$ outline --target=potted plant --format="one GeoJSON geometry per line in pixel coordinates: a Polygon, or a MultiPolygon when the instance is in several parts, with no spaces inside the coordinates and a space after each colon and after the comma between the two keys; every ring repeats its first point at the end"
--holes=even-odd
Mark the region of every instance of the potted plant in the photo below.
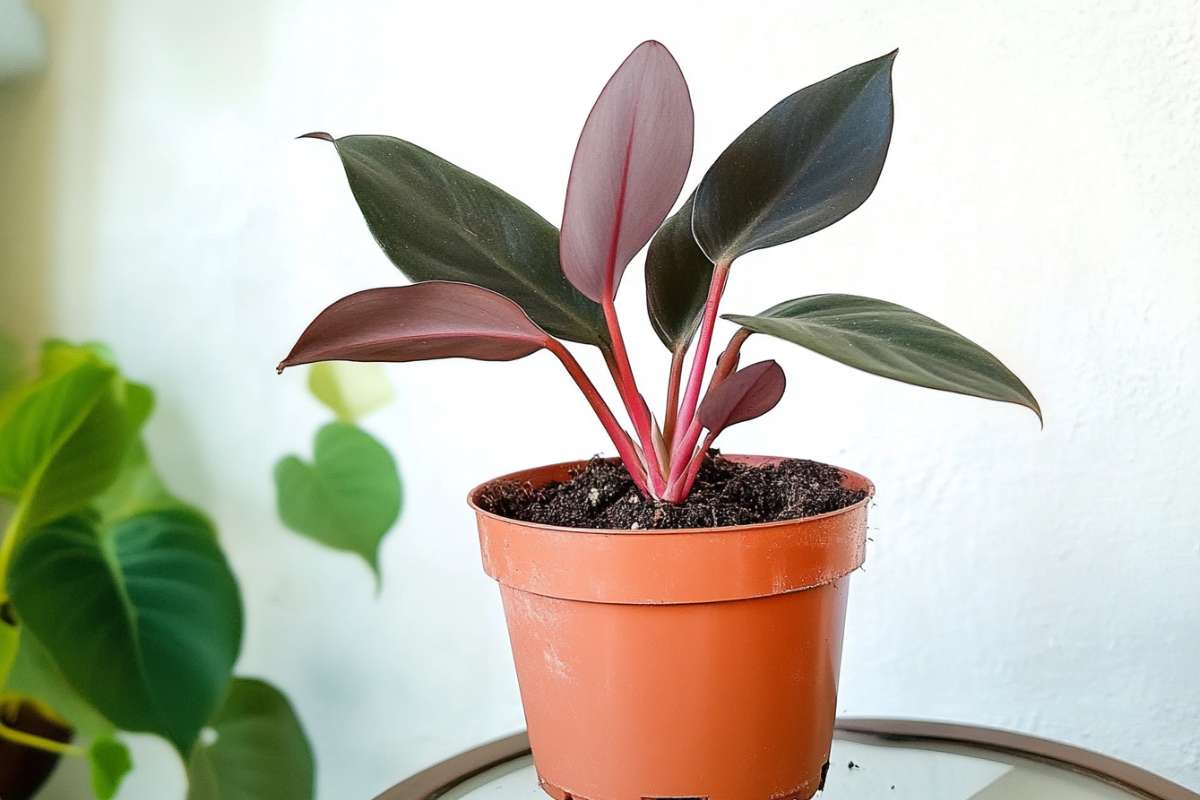
{"type": "Polygon", "coordinates": [[[892,52],[790,94],[753,123],[724,151],[672,217],[692,159],[693,116],[687,84],[667,48],[652,40],[637,47],[606,84],[586,121],[571,165],[561,231],[504,191],[412,144],[392,137],[305,135],[333,141],[367,225],[394,264],[416,284],[361,291],[333,303],[313,320],[279,368],[326,360],[399,362],[452,357],[512,361],[546,349],[561,362],[597,415],[620,459],[552,465],[504,476],[471,491],[485,569],[500,585],[535,763],[543,788],[556,799],[621,800],[667,797],[808,798],[823,784],[832,731],[848,577],[863,562],[869,480],[848,470],[799,460],[718,454],[711,449],[722,429],[770,411],[785,390],[784,371],[772,360],[739,368],[740,348],[753,333],[784,339],[856,368],[912,384],[1040,409],[1028,388],[990,353],[930,318],[892,303],[850,295],[815,295],[781,302],[760,313],[724,316],[738,325],[704,385],[721,299],[734,262],[747,253],[802,238],[842,219],[870,196],[882,170],[893,126],[892,52]],[[662,417],[653,414],[631,369],[614,303],[625,268],[648,242],[645,274],[650,322],[671,355],[662,417]],[[631,427],[624,427],[562,340],[594,346],[603,354],[631,427]]]}

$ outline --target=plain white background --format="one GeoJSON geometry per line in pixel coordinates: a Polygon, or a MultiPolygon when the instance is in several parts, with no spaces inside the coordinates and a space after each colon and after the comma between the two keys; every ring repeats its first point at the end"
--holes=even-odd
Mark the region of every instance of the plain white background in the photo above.
{"type": "MultiPolygon", "coordinates": [[[[0,88],[2,322],[29,340],[51,334],[109,341],[129,373],[157,387],[160,406],[148,429],[153,451],[175,491],[213,512],[242,583],[248,617],[240,672],[271,678],[292,696],[315,746],[323,800],[363,800],[429,763],[523,725],[496,588],[482,574],[464,492],[480,480],[511,469],[593,454],[605,437],[550,356],[497,366],[454,361],[389,369],[399,401],[365,423],[397,451],[408,490],[403,520],[383,545],[384,590],[376,595],[364,564],[289,534],[274,517],[270,467],[285,452],[306,453],[325,412],[305,394],[303,369],[276,378],[272,367],[315,312],[344,293],[402,281],[367,234],[330,147],[291,138],[308,130],[401,135],[491,180],[557,221],[575,138],[597,91],[634,44],[653,36],[670,46],[690,80],[698,125],[691,186],[727,142],[785,93],[896,47],[896,127],[887,168],[869,203],[830,230],[737,263],[724,309],[748,314],[799,294],[839,290],[891,299],[930,314],[991,348],[1031,385],[1047,414],[1044,431],[1026,410],[892,384],[757,336],[746,357],[777,357],[790,373],[790,391],[774,415],[726,434],[727,449],[813,457],[863,471],[879,484],[867,565],[854,579],[839,705],[842,713],[942,718],[1014,728],[1105,751],[1200,789],[1200,508],[1194,462],[1200,451],[1200,237],[1195,196],[1200,154],[1200,12],[1195,2],[624,2],[601,3],[193,2],[61,0],[39,4],[50,24],[49,70],[38,80],[0,88]]],[[[639,371],[656,406],[667,359],[644,319],[640,261],[628,271],[619,302],[639,371]]],[[[163,743],[134,736],[136,767],[121,800],[182,797],[182,772],[163,743]]],[[[81,770],[68,767],[45,797],[75,797],[81,770]]]]}

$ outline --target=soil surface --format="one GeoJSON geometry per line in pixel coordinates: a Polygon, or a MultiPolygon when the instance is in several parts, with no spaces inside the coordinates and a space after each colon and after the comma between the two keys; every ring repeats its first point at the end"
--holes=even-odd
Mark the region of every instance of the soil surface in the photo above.
{"type": "Polygon", "coordinates": [[[637,530],[641,529],[708,528],[795,519],[837,510],[860,501],[867,493],[843,488],[841,470],[823,463],[794,459],[767,466],[751,466],[724,459],[713,449],[706,457],[690,495],[679,505],[663,503],[643,498],[622,464],[594,458],[569,480],[535,488],[526,482],[508,481],[495,482],[477,498],[480,508],[516,520],[576,528],[637,530]]]}

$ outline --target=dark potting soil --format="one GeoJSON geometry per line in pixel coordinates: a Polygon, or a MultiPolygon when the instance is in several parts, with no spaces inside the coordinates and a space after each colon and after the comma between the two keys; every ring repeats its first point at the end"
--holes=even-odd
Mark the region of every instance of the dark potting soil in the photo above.
{"type": "Polygon", "coordinates": [[[478,498],[479,507],[506,518],[565,527],[603,529],[632,529],[707,528],[795,519],[837,510],[860,501],[866,493],[842,487],[842,472],[831,465],[800,459],[785,460],[774,465],[751,466],[725,459],[714,450],[707,455],[690,494],[682,504],[663,503],[643,498],[622,464],[594,458],[566,482],[556,482],[536,489],[526,482],[500,481],[491,484],[478,498]]]}

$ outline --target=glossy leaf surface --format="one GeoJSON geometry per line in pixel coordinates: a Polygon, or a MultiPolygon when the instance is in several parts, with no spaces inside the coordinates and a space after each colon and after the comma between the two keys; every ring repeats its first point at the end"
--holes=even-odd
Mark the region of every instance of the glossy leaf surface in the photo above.
{"type": "Polygon", "coordinates": [[[281,692],[266,682],[257,679],[235,678],[223,705],[210,724],[212,740],[197,743],[187,762],[189,785],[187,800],[312,800],[314,793],[314,759],[307,737],[290,703],[281,692]]]}
{"type": "Polygon", "coordinates": [[[713,262],[728,262],[751,251],[793,241],[835,223],[861,205],[873,191],[883,167],[891,137],[893,114],[891,70],[895,52],[846,70],[788,96],[745,130],[717,159],[696,189],[693,230],[700,246],[713,262]]]}
{"type": "Polygon", "coordinates": [[[780,366],[772,359],[750,365],[737,371],[709,390],[699,407],[698,414],[701,423],[714,437],[727,427],[762,416],[778,404],[786,388],[786,378],[780,366]]]}
{"type": "Polygon", "coordinates": [[[787,340],[857,369],[914,385],[1021,405],[1033,410],[1041,418],[1039,405],[1030,390],[991,353],[949,328],[911,309],[892,303],[854,295],[826,294],[804,297],[781,303],[756,316],[724,315],[728,319],[751,330],[787,340]]]}
{"type": "Polygon", "coordinates": [[[636,47],[606,84],[587,118],[576,149],[569,178],[562,224],[560,251],[563,273],[583,294],[598,303],[613,297],[630,260],[649,240],[669,213],[684,183],[691,160],[694,122],[688,87],[676,61],[662,44],[650,40],[636,47]]]}
{"type": "Polygon", "coordinates": [[[308,388],[314,396],[344,422],[354,422],[391,402],[394,398],[393,390],[383,369],[375,364],[363,364],[343,362],[321,362],[312,365],[308,373],[308,388]]]}
{"type": "Polygon", "coordinates": [[[536,326],[516,304],[496,293],[470,284],[433,281],[406,286],[371,289],[349,295],[326,308],[308,327],[279,368],[326,360],[401,362],[458,357],[494,361],[516,360],[543,348],[548,335],[536,326]]]}
{"type": "Polygon", "coordinates": [[[686,349],[699,325],[713,273],[713,265],[696,243],[692,234],[691,219],[694,198],[690,197],[678,211],[668,219],[652,239],[647,253],[645,274],[647,307],[650,320],[655,332],[666,347],[674,353],[686,349]]]}
{"type": "Polygon", "coordinates": [[[378,551],[381,541],[398,519],[402,504],[402,486],[395,462],[390,452],[367,432],[349,423],[335,422],[324,426],[317,432],[312,463],[307,463],[295,456],[287,456],[277,463],[274,474],[279,516],[290,529],[332,548],[360,554],[378,577],[378,551]]]}
{"type": "Polygon", "coordinates": [[[556,337],[598,346],[609,341],[601,310],[572,286],[559,267],[559,240],[557,228],[523,203],[486,181],[409,142],[386,136],[349,136],[334,140],[326,134],[309,134],[333,142],[343,164],[353,194],[373,236],[394,265],[412,281],[457,281],[484,286],[509,298],[522,307],[539,325],[556,337]]]}
{"type": "Polygon", "coordinates": [[[57,519],[29,536],[15,552],[8,576],[11,599],[25,628],[41,643],[70,685],[105,717],[124,730],[155,733],[169,740],[181,754],[187,755],[199,731],[222,701],[241,639],[242,615],[237,586],[208,521],[185,509],[148,512],[102,528],[94,515],[78,514],[57,519]]]}

